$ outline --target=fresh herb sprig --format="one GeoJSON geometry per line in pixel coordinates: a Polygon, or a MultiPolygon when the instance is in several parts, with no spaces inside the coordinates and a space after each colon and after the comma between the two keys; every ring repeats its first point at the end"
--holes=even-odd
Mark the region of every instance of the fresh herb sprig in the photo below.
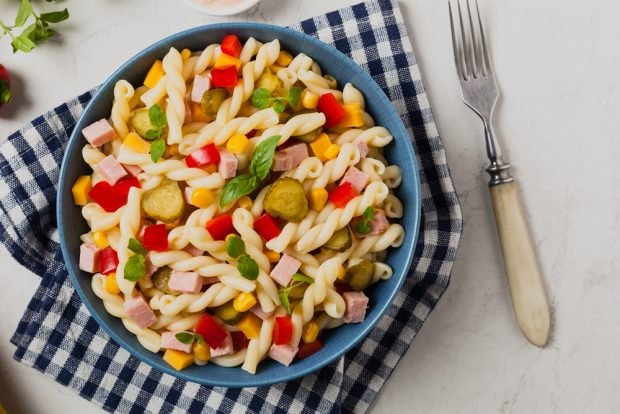
{"type": "Polygon", "coordinates": [[[289,296],[290,292],[295,288],[304,284],[311,284],[315,281],[308,276],[304,275],[300,273],[295,273],[292,278],[292,282],[290,286],[283,288],[278,289],[278,295],[281,303],[287,314],[291,314],[291,309],[290,305],[289,296]]]}
{"type": "Polygon", "coordinates": [[[226,241],[227,254],[232,258],[237,259],[237,268],[242,277],[252,281],[257,280],[259,273],[259,267],[255,260],[246,253],[244,240],[236,236],[229,236],[226,241]]]}
{"type": "Polygon", "coordinates": [[[144,277],[146,270],[146,259],[147,251],[138,240],[131,238],[128,243],[127,248],[133,252],[134,254],[128,258],[124,268],[124,278],[130,281],[135,282],[144,277]]]}
{"type": "Polygon", "coordinates": [[[355,229],[357,233],[362,234],[367,234],[371,231],[372,227],[372,222],[374,218],[374,210],[372,206],[368,206],[364,211],[361,219],[355,225],[355,229]]]}
{"type": "MultiPolygon", "coordinates": [[[[66,8],[61,10],[38,14],[34,10],[30,0],[20,0],[18,11],[13,25],[0,21],[0,39],[7,34],[11,39],[11,43],[14,54],[18,51],[29,52],[33,50],[35,46],[56,35],[56,31],[50,28],[50,24],[59,23],[69,18],[69,13],[66,8]],[[26,26],[26,25],[33,17],[35,21],[26,26]],[[18,29],[22,29],[21,33],[17,34],[18,29]]],[[[45,0],[50,2],[53,0],[45,0]]]]}
{"type": "Polygon", "coordinates": [[[259,109],[264,109],[271,107],[278,113],[283,113],[288,103],[292,109],[295,109],[299,102],[301,94],[301,89],[298,87],[290,87],[287,97],[273,97],[269,91],[265,88],[259,88],[254,91],[251,96],[251,101],[252,105],[259,109]]]}
{"type": "Polygon", "coordinates": [[[184,344],[192,345],[194,341],[198,341],[196,342],[201,345],[205,343],[203,338],[200,334],[196,334],[189,332],[180,332],[175,334],[175,338],[180,342],[184,344]]]}
{"type": "Polygon", "coordinates": [[[157,162],[163,155],[166,148],[166,144],[164,138],[162,137],[163,131],[168,125],[166,114],[157,103],[149,108],[149,120],[151,125],[151,129],[147,130],[145,134],[145,138],[151,141],[151,148],[150,152],[152,161],[157,162]]]}

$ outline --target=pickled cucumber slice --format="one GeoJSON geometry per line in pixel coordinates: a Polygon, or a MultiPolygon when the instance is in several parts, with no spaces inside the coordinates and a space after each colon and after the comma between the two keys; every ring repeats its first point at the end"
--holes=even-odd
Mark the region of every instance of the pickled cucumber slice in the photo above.
{"type": "Polygon", "coordinates": [[[242,313],[235,310],[233,305],[233,301],[230,301],[222,305],[214,308],[213,309],[214,313],[226,324],[230,325],[234,325],[238,323],[242,317],[242,313]]]}
{"type": "Polygon", "coordinates": [[[180,187],[176,181],[169,180],[165,180],[158,186],[144,193],[141,204],[146,216],[154,220],[159,220],[168,223],[172,223],[182,217],[185,207],[185,202],[180,187]]]}
{"type": "Polygon", "coordinates": [[[275,94],[279,93],[283,85],[281,80],[267,67],[256,82],[256,89],[260,88],[264,88],[268,90],[270,94],[274,95],[275,94]]]}
{"type": "Polygon", "coordinates": [[[352,238],[348,226],[334,232],[330,239],[322,247],[339,252],[343,252],[348,249],[352,246],[352,238]]]}
{"type": "Polygon", "coordinates": [[[141,108],[134,111],[133,115],[129,119],[129,123],[133,128],[138,135],[145,137],[147,131],[153,128],[152,127],[149,116],[149,108],[141,108]]]}
{"type": "Polygon", "coordinates": [[[156,288],[163,292],[167,294],[174,294],[175,292],[169,288],[169,282],[171,277],[172,269],[166,266],[156,270],[152,277],[152,281],[156,288]]]}
{"type": "Polygon", "coordinates": [[[221,105],[229,96],[228,91],[224,88],[216,88],[204,92],[201,101],[201,108],[205,115],[212,120],[214,120],[221,105]]]}
{"type": "Polygon", "coordinates": [[[347,269],[344,277],[347,282],[354,290],[359,292],[364,290],[371,284],[375,269],[374,263],[367,260],[363,260],[356,265],[352,266],[347,269]]]}
{"type": "Polygon", "coordinates": [[[302,185],[297,179],[287,177],[277,179],[268,191],[264,200],[264,207],[267,213],[272,216],[281,218],[290,222],[299,222],[307,216],[308,212],[308,201],[305,195],[304,189],[302,185]]]}

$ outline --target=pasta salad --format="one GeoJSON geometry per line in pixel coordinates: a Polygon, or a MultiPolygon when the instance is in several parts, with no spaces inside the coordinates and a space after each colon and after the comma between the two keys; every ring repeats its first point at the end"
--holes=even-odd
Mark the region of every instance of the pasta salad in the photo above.
{"type": "Polygon", "coordinates": [[[92,174],[80,176],[72,187],[73,196],[91,230],[80,238],[79,269],[93,274],[91,286],[110,314],[118,318],[146,349],[155,353],[164,351],[163,359],[177,370],[210,362],[255,373],[259,362],[269,357],[287,366],[322,349],[321,333],[326,329],[364,321],[369,300],[364,291],[372,284],[391,277],[392,269],[384,262],[388,248],[402,245],[405,229],[393,220],[403,217],[403,205],[392,191],[402,183],[401,168],[387,163],[382,150],[393,138],[385,127],[377,126],[365,110],[364,96],[349,82],[341,90],[333,76],[323,74],[319,65],[303,52],[295,56],[281,49],[278,39],[263,44],[250,37],[243,45],[236,35],[226,35],[220,44],[213,44],[200,51],[170,49],[163,59],[154,62],[140,87],[123,80],[116,82],[110,116],[84,128],[83,160],[92,168],[92,174]]]}

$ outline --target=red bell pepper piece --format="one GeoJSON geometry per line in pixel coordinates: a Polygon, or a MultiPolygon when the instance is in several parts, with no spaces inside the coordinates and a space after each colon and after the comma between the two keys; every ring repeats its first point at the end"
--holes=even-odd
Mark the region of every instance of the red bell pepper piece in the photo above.
{"type": "Polygon", "coordinates": [[[325,115],[326,119],[325,127],[330,128],[335,126],[343,120],[346,115],[346,113],[344,109],[336,99],[332,93],[326,93],[321,95],[318,102],[317,110],[325,115]]]}
{"type": "Polygon", "coordinates": [[[200,167],[206,165],[214,163],[219,163],[220,159],[220,155],[215,145],[216,144],[211,143],[195,151],[188,155],[185,159],[187,166],[192,168],[196,167],[200,167]]]}
{"type": "Polygon", "coordinates": [[[331,191],[328,196],[330,201],[338,208],[343,208],[348,202],[360,194],[352,187],[350,183],[345,181],[331,191]]]}
{"type": "Polygon", "coordinates": [[[107,212],[113,212],[127,203],[128,192],[131,187],[141,187],[139,180],[135,177],[131,176],[132,177],[124,177],[117,181],[113,186],[105,181],[102,181],[96,184],[88,193],[89,197],[103,208],[107,212]]]}
{"type": "Polygon", "coordinates": [[[249,339],[240,331],[234,331],[236,332],[231,332],[231,335],[233,343],[233,347],[235,351],[237,351],[248,348],[249,344],[249,339]]]}
{"type": "Polygon", "coordinates": [[[276,219],[271,216],[267,214],[265,214],[254,222],[254,228],[264,240],[268,241],[278,236],[281,232],[281,230],[276,219]]]}
{"type": "Polygon", "coordinates": [[[195,330],[197,334],[201,335],[207,344],[212,348],[216,348],[220,346],[226,338],[227,334],[226,330],[219,325],[211,315],[205,313],[196,325],[195,330]]]}
{"type": "Polygon", "coordinates": [[[323,345],[318,339],[313,342],[309,343],[303,343],[303,342],[299,345],[299,349],[297,355],[296,354],[297,359],[303,359],[317,352],[322,349],[323,345]]]}
{"type": "Polygon", "coordinates": [[[221,44],[221,52],[236,58],[239,58],[242,48],[242,46],[237,36],[233,34],[229,34],[223,37],[221,44]]]}
{"type": "Polygon", "coordinates": [[[238,82],[237,69],[235,65],[222,68],[215,68],[210,71],[213,87],[217,88],[222,87],[235,87],[238,82]]]}
{"type": "Polygon", "coordinates": [[[143,247],[148,250],[160,252],[164,252],[168,250],[167,230],[165,224],[158,224],[156,225],[152,225],[145,227],[142,242],[143,247]]]}
{"type": "Polygon", "coordinates": [[[116,251],[112,247],[108,246],[100,252],[99,259],[99,272],[104,275],[107,275],[113,272],[116,272],[119,262],[118,256],[116,251]]]}
{"type": "Polygon", "coordinates": [[[276,318],[273,331],[273,338],[274,344],[278,345],[287,344],[291,341],[292,337],[293,330],[292,319],[287,316],[280,316],[276,318]]]}
{"type": "Polygon", "coordinates": [[[226,236],[235,232],[233,224],[232,215],[228,214],[224,214],[214,218],[207,222],[206,227],[208,231],[214,240],[225,240],[226,236]]]}

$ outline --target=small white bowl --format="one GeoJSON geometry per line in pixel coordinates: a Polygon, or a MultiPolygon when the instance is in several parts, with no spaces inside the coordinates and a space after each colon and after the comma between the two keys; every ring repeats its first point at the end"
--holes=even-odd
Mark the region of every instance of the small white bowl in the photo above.
{"type": "Polygon", "coordinates": [[[235,15],[247,10],[258,3],[261,0],[212,0],[212,2],[204,2],[200,0],[182,0],[185,4],[195,10],[208,15],[215,16],[230,16],[235,15]]]}

